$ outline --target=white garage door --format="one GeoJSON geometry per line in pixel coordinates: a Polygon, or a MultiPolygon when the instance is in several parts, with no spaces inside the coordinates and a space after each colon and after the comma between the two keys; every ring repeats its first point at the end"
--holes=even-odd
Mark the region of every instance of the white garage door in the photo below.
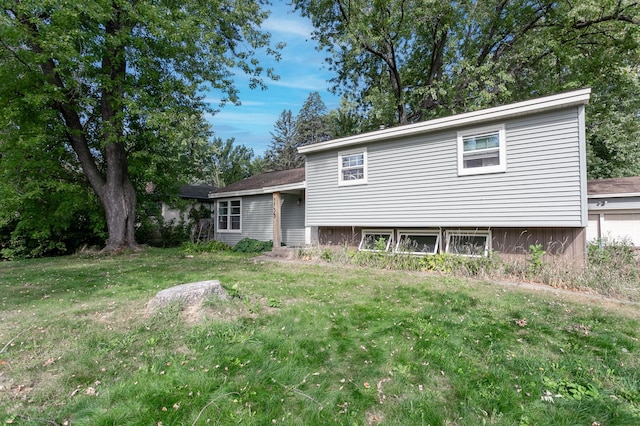
{"type": "Polygon", "coordinates": [[[592,241],[597,240],[602,238],[619,240],[626,239],[631,241],[634,246],[640,247],[640,212],[626,212],[622,213],[611,213],[589,214],[589,222],[587,230],[587,240],[592,241]]]}
{"type": "Polygon", "coordinates": [[[626,237],[630,239],[635,246],[640,246],[640,213],[622,213],[618,214],[605,214],[604,219],[604,236],[610,235],[612,237],[624,238],[626,237]]]}

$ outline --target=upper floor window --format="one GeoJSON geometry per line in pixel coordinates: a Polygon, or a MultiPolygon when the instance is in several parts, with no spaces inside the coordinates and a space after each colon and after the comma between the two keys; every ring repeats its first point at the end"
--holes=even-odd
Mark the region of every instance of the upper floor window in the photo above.
{"type": "Polygon", "coordinates": [[[339,181],[339,185],[344,185],[363,184],[367,182],[367,152],[365,147],[362,149],[345,152],[340,152],[338,156],[339,181]]]}
{"type": "Polygon", "coordinates": [[[506,153],[505,130],[503,125],[500,126],[478,129],[462,132],[458,132],[457,136],[458,150],[458,175],[468,175],[501,172],[506,171],[506,153]]]}
{"type": "Polygon", "coordinates": [[[217,216],[218,232],[241,232],[241,199],[234,199],[230,200],[218,201],[218,212],[217,216]]]}

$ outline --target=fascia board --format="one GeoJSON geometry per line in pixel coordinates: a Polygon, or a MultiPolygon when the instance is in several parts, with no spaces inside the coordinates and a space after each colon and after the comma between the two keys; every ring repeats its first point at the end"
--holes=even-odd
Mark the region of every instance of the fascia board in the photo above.
{"type": "Polygon", "coordinates": [[[375,142],[395,138],[409,136],[458,127],[462,127],[490,121],[509,118],[525,114],[537,113],[548,110],[586,104],[590,98],[591,88],[583,89],[501,106],[441,118],[372,132],[309,145],[297,148],[299,153],[304,154],[361,144],[371,142],[375,142]]]}
{"type": "Polygon", "coordinates": [[[621,198],[636,197],[640,197],[640,193],[613,193],[609,194],[600,194],[588,195],[588,199],[592,199],[611,198],[621,198]]]}
{"type": "Polygon", "coordinates": [[[275,192],[279,192],[302,189],[306,189],[306,181],[290,184],[261,188],[237,191],[225,192],[210,193],[209,196],[210,199],[238,197],[256,195],[266,194],[275,192]]]}

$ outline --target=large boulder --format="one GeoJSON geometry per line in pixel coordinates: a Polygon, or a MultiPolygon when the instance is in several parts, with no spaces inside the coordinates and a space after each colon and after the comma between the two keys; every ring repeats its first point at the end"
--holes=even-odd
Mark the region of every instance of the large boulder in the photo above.
{"type": "Polygon", "coordinates": [[[174,303],[178,303],[185,308],[196,306],[201,304],[205,299],[211,295],[215,295],[222,300],[228,300],[229,296],[218,280],[209,280],[184,284],[165,289],[160,291],[147,303],[146,307],[148,312],[152,312],[167,305],[174,303]]]}

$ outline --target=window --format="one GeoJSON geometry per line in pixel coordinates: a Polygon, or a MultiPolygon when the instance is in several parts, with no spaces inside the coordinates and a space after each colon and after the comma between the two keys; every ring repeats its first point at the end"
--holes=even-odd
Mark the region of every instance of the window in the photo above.
{"type": "Polygon", "coordinates": [[[393,241],[393,230],[362,230],[362,238],[359,246],[359,250],[364,251],[389,251],[393,241]]]}
{"type": "Polygon", "coordinates": [[[490,249],[491,235],[490,231],[446,231],[446,253],[470,256],[486,256],[490,249]]]}
{"type": "Polygon", "coordinates": [[[418,231],[398,230],[398,242],[396,248],[396,252],[400,253],[419,254],[434,254],[438,251],[440,243],[440,232],[437,230],[426,230],[418,231]]]}
{"type": "Polygon", "coordinates": [[[363,184],[367,182],[367,153],[366,149],[360,149],[360,150],[344,152],[340,152],[338,156],[339,164],[338,163],[339,175],[339,185],[346,185],[363,184]]]}
{"type": "Polygon", "coordinates": [[[458,132],[457,138],[458,142],[458,175],[466,175],[501,172],[506,171],[506,152],[505,131],[504,126],[499,126],[490,128],[478,129],[466,132],[458,132]]]}
{"type": "Polygon", "coordinates": [[[233,200],[218,201],[218,232],[241,232],[241,199],[235,199],[233,200]]]}

